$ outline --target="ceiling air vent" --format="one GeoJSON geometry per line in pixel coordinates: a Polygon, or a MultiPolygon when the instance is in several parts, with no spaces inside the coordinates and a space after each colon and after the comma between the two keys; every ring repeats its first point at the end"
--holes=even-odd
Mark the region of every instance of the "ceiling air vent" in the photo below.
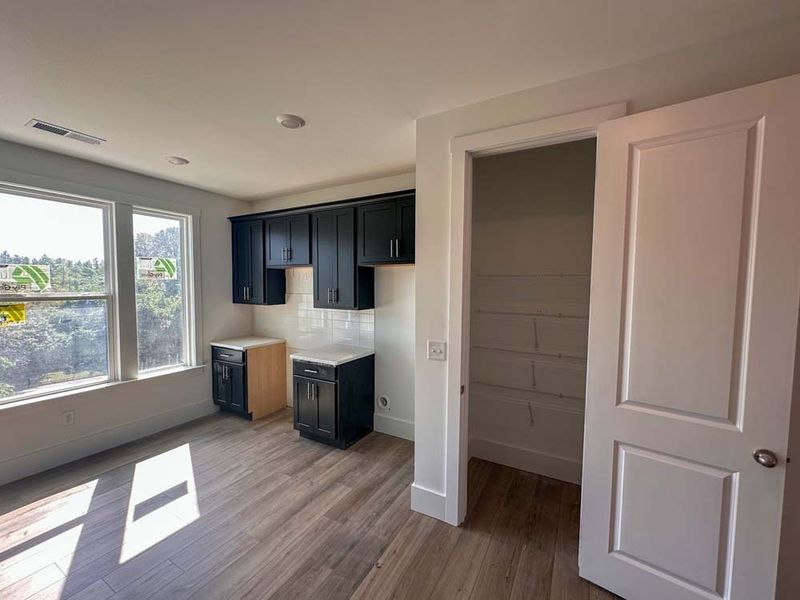
{"type": "Polygon", "coordinates": [[[32,119],[25,125],[27,126],[60,136],[92,145],[99,145],[107,140],[83,133],[36,119],[32,119]]]}

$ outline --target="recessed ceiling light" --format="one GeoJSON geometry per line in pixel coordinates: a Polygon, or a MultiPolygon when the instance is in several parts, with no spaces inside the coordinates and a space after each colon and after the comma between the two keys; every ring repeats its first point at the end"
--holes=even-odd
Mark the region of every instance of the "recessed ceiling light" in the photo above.
{"type": "Polygon", "coordinates": [[[288,129],[298,129],[303,127],[306,123],[304,119],[296,115],[290,114],[281,114],[276,117],[277,122],[282,126],[288,129]]]}
{"type": "Polygon", "coordinates": [[[170,163],[177,166],[183,166],[189,164],[189,160],[183,157],[177,156],[169,156],[165,159],[170,163]]]}

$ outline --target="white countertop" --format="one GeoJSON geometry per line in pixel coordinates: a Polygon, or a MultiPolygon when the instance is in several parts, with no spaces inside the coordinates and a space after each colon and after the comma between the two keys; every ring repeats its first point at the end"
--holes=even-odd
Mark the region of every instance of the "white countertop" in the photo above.
{"type": "Polygon", "coordinates": [[[291,355],[292,360],[306,361],[331,366],[336,366],[362,358],[367,356],[374,355],[374,350],[366,348],[339,344],[335,344],[306,350],[299,350],[291,355]]]}
{"type": "Polygon", "coordinates": [[[235,338],[211,342],[212,346],[244,351],[255,348],[277,344],[285,342],[284,339],[251,336],[249,337],[235,338]]]}

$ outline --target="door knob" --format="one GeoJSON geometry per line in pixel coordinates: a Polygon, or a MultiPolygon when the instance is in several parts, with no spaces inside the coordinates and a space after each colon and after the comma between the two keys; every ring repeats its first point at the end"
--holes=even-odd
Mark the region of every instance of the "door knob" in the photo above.
{"type": "Polygon", "coordinates": [[[753,457],[756,462],[763,466],[767,468],[774,468],[778,463],[778,459],[775,453],[770,450],[766,449],[758,449],[753,453],[753,457]]]}

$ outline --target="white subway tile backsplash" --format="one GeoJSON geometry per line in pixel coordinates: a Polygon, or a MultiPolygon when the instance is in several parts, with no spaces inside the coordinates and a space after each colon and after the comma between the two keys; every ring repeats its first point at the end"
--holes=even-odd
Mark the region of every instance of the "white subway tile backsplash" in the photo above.
{"type": "Polygon", "coordinates": [[[359,336],[358,345],[362,347],[375,349],[375,341],[374,332],[370,332],[361,330],[359,336]]]}
{"type": "Polygon", "coordinates": [[[320,309],[313,308],[313,290],[312,269],[308,268],[287,270],[287,292],[285,305],[256,307],[255,312],[255,329],[257,333],[286,339],[289,348],[302,350],[333,343],[341,343],[370,348],[374,348],[374,310],[356,311],[320,309]]]}

